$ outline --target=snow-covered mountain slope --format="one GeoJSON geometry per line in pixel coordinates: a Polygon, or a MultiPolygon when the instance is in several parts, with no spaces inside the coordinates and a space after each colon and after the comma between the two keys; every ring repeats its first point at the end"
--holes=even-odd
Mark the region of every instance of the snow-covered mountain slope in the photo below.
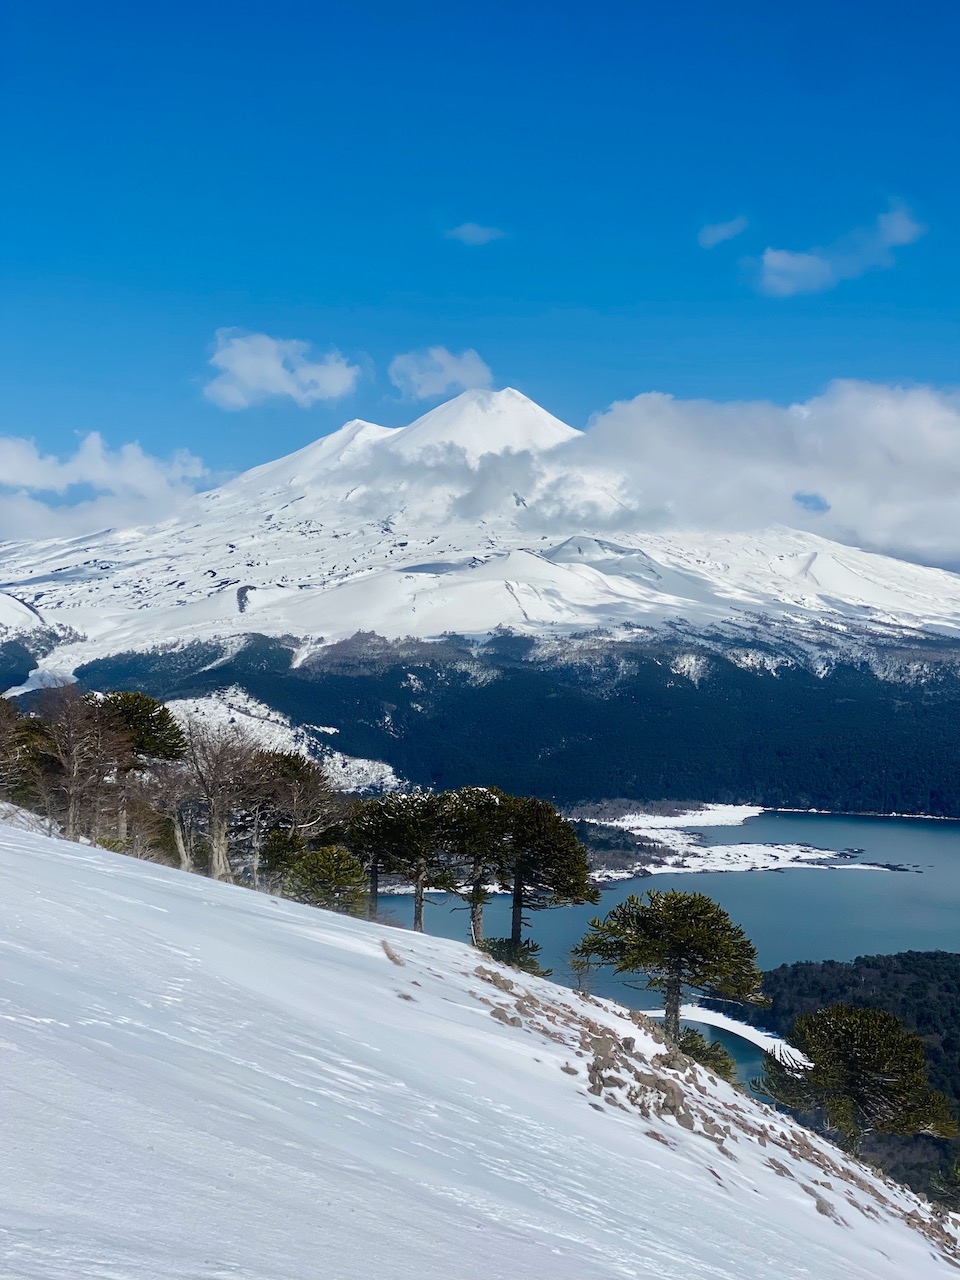
{"type": "Polygon", "coordinates": [[[69,670],[94,657],[197,639],[224,639],[253,632],[317,643],[373,630],[387,637],[487,634],[499,626],[544,637],[600,628],[753,638],[759,631],[813,647],[850,645],[852,636],[880,642],[926,631],[956,638],[960,632],[960,576],[883,557],[782,527],[751,533],[654,533],[624,478],[586,458],[581,432],[572,430],[514,390],[467,392],[404,428],[390,429],[357,421],[277,462],[263,465],[196,499],[163,526],[109,531],[65,542],[5,544],[0,553],[0,627],[7,636],[46,625],[61,641],[45,662],[50,671],[69,670]]]}
{"type": "Polygon", "coordinates": [[[333,785],[341,791],[378,794],[399,789],[404,783],[390,765],[382,761],[355,757],[340,752],[331,744],[340,730],[335,726],[302,725],[294,727],[287,716],[254,698],[241,687],[232,686],[204,696],[171,700],[166,705],[179,720],[199,720],[213,725],[240,724],[251,741],[266,750],[300,754],[309,759],[321,761],[333,785]]]}
{"type": "Polygon", "coordinates": [[[511,1280],[518,1275],[566,1280],[643,1277],[661,1280],[918,1280],[955,1273],[956,1241],[922,1202],[683,1060],[664,1063],[654,1029],[614,1006],[500,969],[462,945],[352,921],[108,853],[0,826],[0,873],[4,887],[0,1005],[4,1155],[0,1165],[0,1273],[12,1280],[241,1280],[370,1280],[511,1280]]]}

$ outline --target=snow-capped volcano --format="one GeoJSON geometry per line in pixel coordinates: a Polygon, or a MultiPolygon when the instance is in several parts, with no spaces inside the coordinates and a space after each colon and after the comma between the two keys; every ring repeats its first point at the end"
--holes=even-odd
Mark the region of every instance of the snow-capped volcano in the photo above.
{"type": "Polygon", "coordinates": [[[395,431],[390,443],[403,457],[411,458],[421,455],[427,450],[452,446],[463,450],[468,460],[474,464],[486,453],[521,452],[541,452],[569,442],[583,434],[568,426],[512,387],[498,392],[483,390],[468,391],[424,415],[408,426],[395,431]]]}
{"type": "Polygon", "coordinates": [[[60,643],[45,663],[61,672],[97,656],[196,639],[224,639],[250,633],[294,637],[310,645],[370,630],[386,636],[484,635],[501,626],[535,636],[564,636],[582,630],[631,628],[650,633],[757,635],[816,644],[932,632],[955,637],[960,631],[960,576],[895,560],[783,527],[747,533],[654,532],[641,495],[583,448],[589,434],[568,427],[515,390],[467,392],[399,429],[356,421],[288,456],[256,468],[196,498],[164,525],[110,531],[67,541],[5,544],[0,554],[0,625],[8,635],[45,627],[59,631],[60,643]]]}

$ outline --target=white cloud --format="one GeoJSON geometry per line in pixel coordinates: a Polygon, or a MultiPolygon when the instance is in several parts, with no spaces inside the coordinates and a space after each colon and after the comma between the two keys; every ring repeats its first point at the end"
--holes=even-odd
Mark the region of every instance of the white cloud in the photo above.
{"type": "Polygon", "coordinates": [[[398,355],[391,361],[388,371],[391,382],[404,394],[415,399],[430,399],[454,392],[477,388],[490,388],[493,380],[492,372],[474,349],[467,349],[458,356],[440,345],[423,351],[398,355]]]}
{"type": "Polygon", "coordinates": [[[586,436],[571,446],[570,456],[581,453],[581,470],[597,469],[622,478],[618,495],[624,506],[622,516],[611,510],[610,521],[646,521],[650,527],[725,528],[743,530],[777,523],[814,530],[834,539],[933,563],[956,564],[960,556],[960,525],[957,495],[960,491],[960,394],[926,387],[902,387],[853,381],[834,381],[822,395],[785,408],[763,401],[728,403],[679,400],[654,392],[615,404],[594,419],[586,436]]]}
{"type": "MultiPolygon", "coordinates": [[[[364,454],[339,476],[353,507],[382,515],[384,491],[391,490],[410,518],[492,518],[497,512],[537,533],[701,529],[745,531],[777,523],[817,531],[826,537],[922,561],[957,567],[960,553],[960,392],[837,380],[819,396],[785,407],[765,401],[725,402],[679,399],[655,391],[616,403],[594,417],[582,436],[540,454],[527,451],[488,454],[474,462],[455,444],[407,459],[395,449],[364,454]]],[[[186,452],[160,460],[133,443],[111,451],[98,435],[90,435],[66,458],[43,455],[30,440],[0,436],[0,539],[70,536],[99,528],[151,523],[171,515],[205,478],[202,463],[186,452]]],[[[435,387],[451,376],[449,367],[473,355],[489,382],[489,371],[473,352],[456,357],[439,348],[397,358],[414,362],[412,387],[435,387]]]]}
{"type": "Polygon", "coordinates": [[[525,450],[483,454],[478,460],[454,442],[407,460],[395,446],[365,453],[337,475],[353,510],[382,515],[385,492],[409,522],[506,519],[528,530],[534,543],[541,534],[606,533],[681,530],[748,531],[778,524],[810,530],[831,539],[929,563],[957,566],[960,552],[960,392],[836,380],[820,395],[787,407],[764,401],[724,402],[679,399],[655,391],[615,404],[593,418],[585,433],[544,453],[525,450]]]}
{"type": "Polygon", "coordinates": [[[707,224],[702,227],[698,235],[698,243],[702,248],[710,249],[741,234],[749,226],[746,216],[740,215],[726,222],[707,224]]]}
{"type": "Polygon", "coordinates": [[[466,245],[473,246],[480,246],[505,237],[506,233],[502,229],[491,226],[485,226],[472,222],[466,222],[445,232],[446,238],[455,239],[466,245]]]}
{"type": "Polygon", "coordinates": [[[893,248],[910,244],[924,234],[926,228],[916,221],[905,207],[892,204],[887,212],[880,214],[872,226],[857,229],[827,246],[799,252],[768,247],[762,256],[758,284],[760,291],[772,296],[784,297],[802,293],[818,292],[834,287],[843,280],[854,279],[875,268],[888,268],[894,265],[893,248]]]}
{"type": "Polygon", "coordinates": [[[30,439],[0,436],[0,538],[71,536],[101,528],[150,523],[167,517],[179,503],[193,493],[206,473],[201,461],[186,451],[179,451],[167,460],[147,454],[137,443],[126,444],[115,450],[108,448],[97,432],[82,438],[74,453],[64,458],[40,453],[30,439]]]}
{"type": "Polygon", "coordinates": [[[293,339],[277,339],[261,333],[246,334],[234,329],[222,328],[215,333],[216,348],[209,362],[221,372],[204,387],[204,395],[215,404],[226,410],[240,410],[274,397],[287,397],[305,409],[318,401],[338,399],[355,389],[361,371],[334,349],[318,359],[309,359],[309,343],[293,339]]]}

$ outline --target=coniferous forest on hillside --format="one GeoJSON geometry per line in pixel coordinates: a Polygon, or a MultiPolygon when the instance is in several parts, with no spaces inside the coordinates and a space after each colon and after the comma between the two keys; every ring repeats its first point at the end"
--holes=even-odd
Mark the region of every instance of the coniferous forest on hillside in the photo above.
{"type": "Polygon", "coordinates": [[[118,655],[78,669],[82,688],[139,688],[160,699],[200,696],[236,684],[295,723],[338,726],[337,747],[348,755],[384,760],[412,784],[444,790],[467,785],[496,785],[511,793],[537,795],[564,805],[628,796],[638,801],[689,800],[842,811],[960,816],[960,675],[945,663],[922,681],[882,679],[866,666],[842,665],[821,676],[798,665],[757,671],[711,655],[697,684],[672,670],[677,651],[642,645],[592,648],[583,662],[549,662],[537,657],[532,641],[507,634],[478,649],[452,637],[438,643],[389,644],[369,635],[325,648],[293,668],[293,646],[256,636],[232,656],[201,643],[175,652],[118,655]]]}

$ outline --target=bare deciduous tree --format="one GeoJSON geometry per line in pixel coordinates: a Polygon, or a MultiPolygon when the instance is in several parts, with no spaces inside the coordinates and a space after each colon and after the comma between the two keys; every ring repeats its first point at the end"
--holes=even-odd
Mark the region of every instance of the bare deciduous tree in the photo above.
{"type": "Polygon", "coordinates": [[[0,698],[0,797],[9,796],[17,779],[19,756],[19,716],[17,710],[8,700],[0,698]]]}
{"type": "Polygon", "coordinates": [[[251,781],[256,775],[257,746],[238,724],[212,724],[196,719],[189,719],[183,726],[185,745],[184,760],[195,797],[202,805],[209,851],[209,874],[215,880],[233,880],[233,874],[229,859],[229,838],[231,822],[237,810],[251,795],[251,781]]]}
{"type": "Polygon", "coordinates": [[[144,785],[149,798],[161,814],[170,821],[174,843],[178,855],[180,868],[185,871],[195,871],[198,842],[200,834],[200,808],[193,772],[185,761],[155,763],[144,785]]]}
{"type": "Polygon", "coordinates": [[[108,795],[108,781],[116,776],[118,769],[127,767],[130,756],[130,738],[109,707],[93,695],[83,695],[74,684],[47,691],[41,705],[44,733],[37,743],[47,765],[47,785],[54,796],[59,798],[65,838],[75,840],[84,833],[96,842],[101,835],[108,795]]]}

